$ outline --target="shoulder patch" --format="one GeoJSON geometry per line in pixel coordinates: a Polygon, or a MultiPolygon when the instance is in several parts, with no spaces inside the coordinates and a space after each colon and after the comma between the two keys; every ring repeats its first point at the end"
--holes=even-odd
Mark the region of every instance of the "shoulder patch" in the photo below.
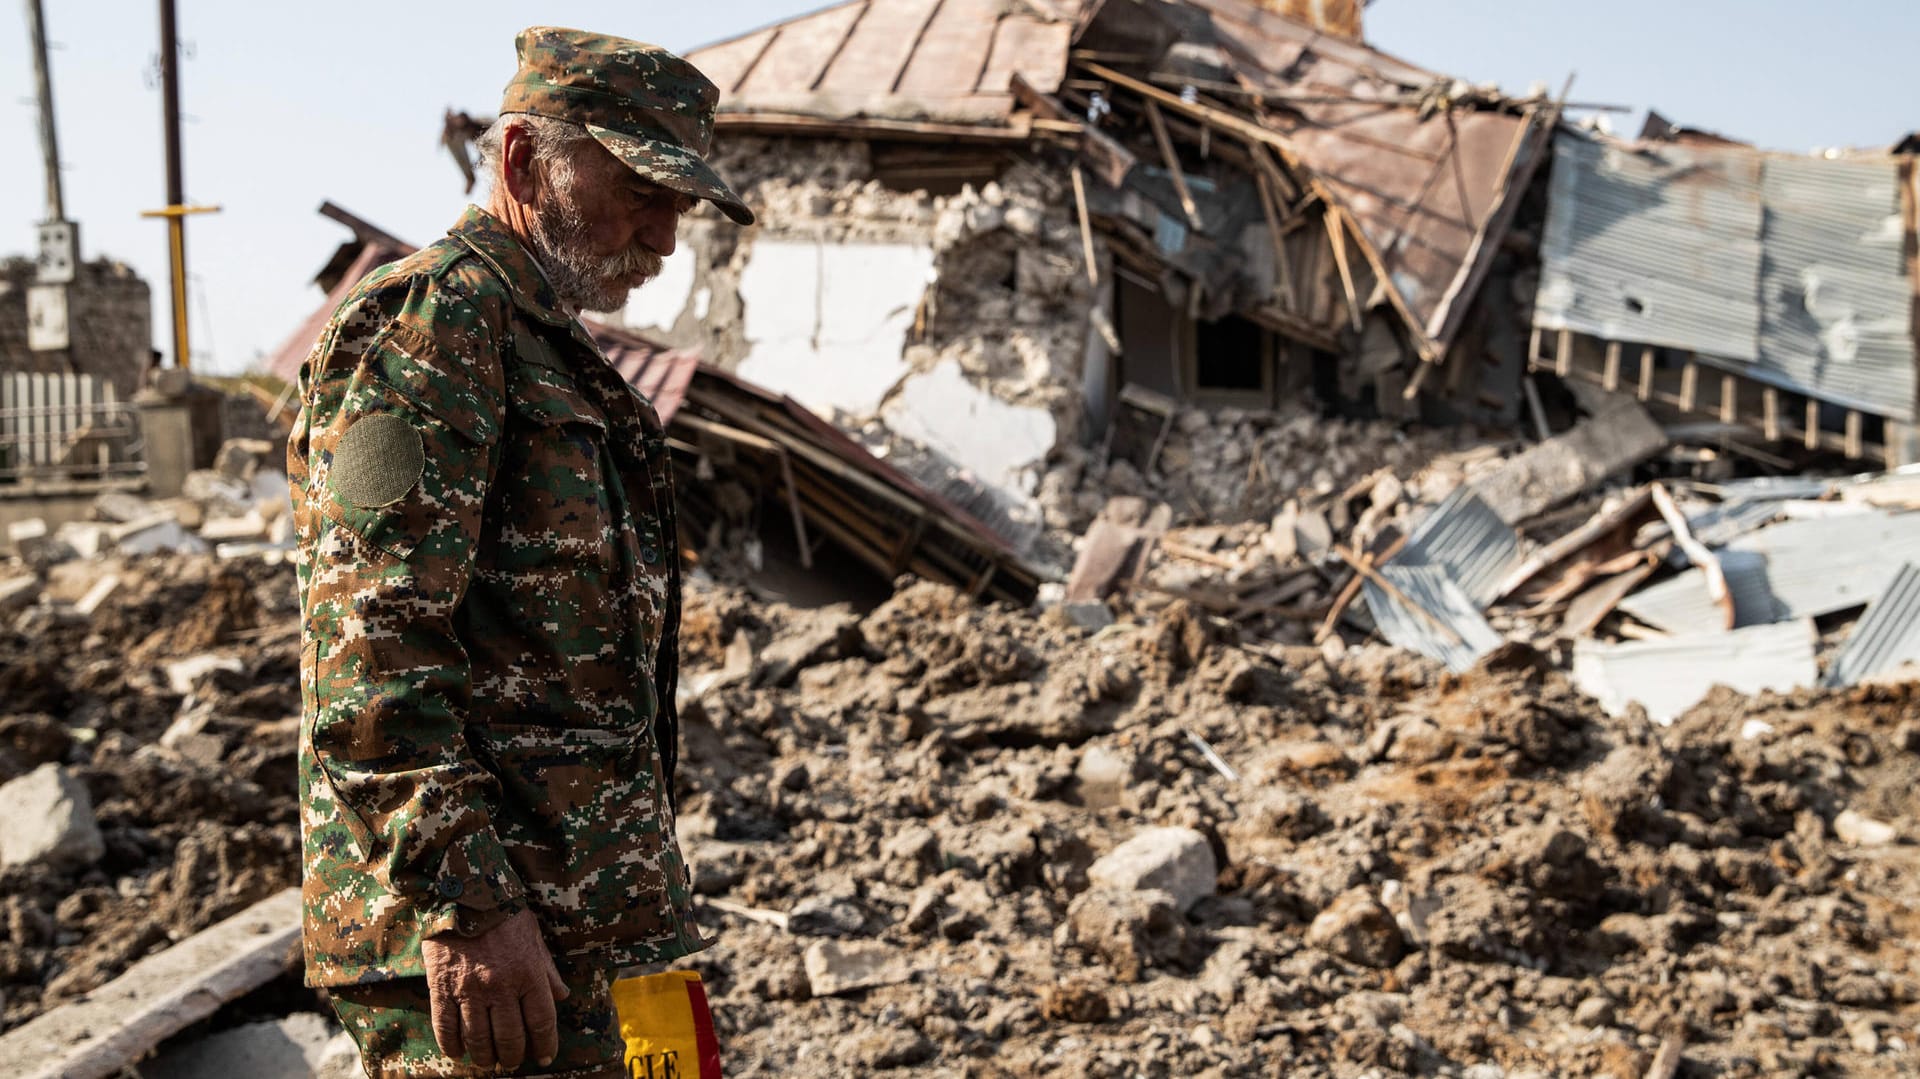
{"type": "Polygon", "coordinates": [[[391,505],[408,493],[421,480],[425,465],[423,439],[417,428],[405,418],[391,413],[373,413],[356,419],[341,436],[332,454],[329,482],[338,496],[356,508],[375,509],[391,505]]]}

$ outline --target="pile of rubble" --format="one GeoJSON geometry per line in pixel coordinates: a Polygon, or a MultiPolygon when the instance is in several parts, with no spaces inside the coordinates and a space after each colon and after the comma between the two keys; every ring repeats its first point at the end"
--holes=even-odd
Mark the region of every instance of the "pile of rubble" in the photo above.
{"type": "MultiPolygon", "coordinates": [[[[978,605],[947,587],[907,580],[876,610],[791,608],[695,573],[683,626],[683,836],[711,949],[687,961],[706,976],[734,1073],[831,1076],[902,1067],[968,1075],[1295,1074],[1559,1075],[1897,1073],[1915,1067],[1920,979],[1908,928],[1920,896],[1908,837],[1920,816],[1920,694],[1897,662],[1915,639],[1906,598],[1911,476],[1605,485],[1649,440],[1610,449],[1577,429],[1519,454],[1422,436],[1287,478],[1293,493],[1238,522],[1198,525],[1148,497],[1109,498],[1082,540],[1076,572],[1040,614],[978,605]],[[1731,618],[1756,628],[1815,618],[1828,676],[1667,698],[1611,652],[1731,618]],[[1884,538],[1875,561],[1828,543],[1821,572],[1800,572],[1779,529],[1834,522],[1884,538]],[[1869,612],[1852,626],[1815,583],[1869,612]]],[[[96,992],[135,963],[297,883],[298,605],[285,547],[284,481],[255,448],[234,444],[173,503],[103,497],[95,523],[17,530],[22,558],[0,581],[0,820],[0,1032],[96,992]]],[[[291,982],[187,1031],[141,1067],[147,1077],[199,1074],[271,1041],[288,1076],[339,1068],[344,1058],[322,1000],[291,982]]]]}
{"type": "MultiPolygon", "coordinates": [[[[180,497],[153,501],[129,492],[110,491],[95,498],[92,520],[70,521],[53,528],[37,517],[11,523],[7,538],[23,562],[37,572],[74,559],[91,559],[108,554],[139,556],[160,553],[188,554],[215,551],[223,558],[262,556],[270,559],[292,548],[293,535],[287,481],[279,463],[280,448],[266,439],[231,439],[222,445],[212,468],[187,472],[180,497]]],[[[24,597],[0,583],[0,604],[24,597]]]]}
{"type": "Polygon", "coordinates": [[[1747,699],[1721,693],[1672,728],[1606,715],[1531,649],[1511,645],[1461,677],[1390,648],[1253,650],[1229,627],[1181,603],[1089,633],[1056,614],[1037,619],[973,606],[947,589],[913,584],[864,619],[846,611],[788,612],[723,591],[699,596],[689,610],[688,792],[681,822],[699,893],[719,919],[717,947],[693,960],[714,993],[732,1066],[743,1074],[836,1075],[902,1066],[978,1075],[1287,1074],[1642,1075],[1663,1051],[1721,1075],[1888,1074],[1914,1064],[1917,1032],[1904,1017],[1920,988],[1904,926],[1915,900],[1908,847],[1920,738],[1910,689],[1747,699]]]}

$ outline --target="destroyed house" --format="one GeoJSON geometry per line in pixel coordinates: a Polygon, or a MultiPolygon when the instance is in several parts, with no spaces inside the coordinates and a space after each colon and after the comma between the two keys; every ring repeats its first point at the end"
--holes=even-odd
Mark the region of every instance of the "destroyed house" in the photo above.
{"type": "MultiPolygon", "coordinates": [[[[703,209],[689,216],[663,273],[608,321],[799,406],[976,520],[1032,564],[1065,568],[1064,543],[1098,512],[1081,479],[1118,462],[1151,476],[1174,423],[1198,409],[1286,426],[1306,402],[1350,416],[1551,431],[1607,410],[1580,396],[1542,393],[1535,372],[1635,395],[1680,437],[1759,439],[1900,462],[1914,407],[1911,159],[1829,160],[1771,155],[1665,123],[1642,144],[1615,143],[1562,121],[1565,104],[1538,93],[1521,100],[1420,68],[1362,43],[1356,6],[1331,0],[850,0],[690,52],[722,92],[713,158],[759,217],[741,230],[703,209]]],[[[1223,500],[1216,491],[1188,500],[1197,516],[1262,517],[1278,507],[1253,494],[1223,500]]],[[[448,143],[471,176],[465,144],[487,121],[450,115],[448,143]]],[[[1268,449],[1235,445],[1244,473],[1262,478],[1268,449]]]]}
{"type": "MultiPolygon", "coordinates": [[[[804,405],[880,448],[922,482],[962,503],[1020,549],[1057,518],[1041,506],[1043,476],[1062,450],[1099,443],[1127,403],[1163,401],[1260,410],[1316,394],[1408,419],[1442,398],[1441,415],[1510,423],[1524,360],[1525,320],[1474,303],[1509,259],[1500,243],[1544,154],[1558,112],[1548,101],[1515,102],[1465,87],[1311,24],[1241,1],[1062,3],[986,0],[854,0],[689,53],[722,90],[716,162],[759,214],[758,228],[737,231],[702,213],[689,220],[663,278],[635,295],[620,321],[804,405]]],[[[1352,4],[1274,5],[1301,8],[1337,29],[1358,30],[1352,4]]]]}

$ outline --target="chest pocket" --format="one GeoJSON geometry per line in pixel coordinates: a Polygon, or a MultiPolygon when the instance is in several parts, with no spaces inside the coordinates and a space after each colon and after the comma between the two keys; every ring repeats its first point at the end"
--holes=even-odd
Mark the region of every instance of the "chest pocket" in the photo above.
{"type": "Polygon", "coordinates": [[[501,441],[501,465],[496,480],[500,544],[498,555],[502,568],[548,568],[603,572],[615,559],[614,509],[611,503],[612,462],[607,451],[607,421],[564,372],[530,364],[509,373],[507,411],[515,436],[501,441]]]}

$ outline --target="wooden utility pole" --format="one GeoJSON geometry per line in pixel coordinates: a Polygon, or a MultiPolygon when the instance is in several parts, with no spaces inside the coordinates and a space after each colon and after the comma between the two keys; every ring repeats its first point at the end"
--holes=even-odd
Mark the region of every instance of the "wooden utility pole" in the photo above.
{"type": "Polygon", "coordinates": [[[144,212],[143,216],[165,218],[168,225],[175,366],[184,370],[190,367],[185,238],[185,216],[194,213],[217,212],[219,207],[192,207],[185,205],[181,143],[178,68],[178,50],[174,0],[160,0],[160,58],[166,162],[167,205],[160,210],[144,212]]]}
{"type": "Polygon", "coordinates": [[[38,108],[39,132],[45,185],[46,215],[38,226],[38,245],[35,277],[27,292],[27,343],[30,351],[41,353],[62,353],[71,346],[68,289],[78,272],[78,226],[66,219],[45,21],[41,0],[27,0],[26,9],[38,108]]]}
{"type": "Polygon", "coordinates": [[[62,182],[59,169],[59,159],[46,35],[41,0],[27,0],[26,7],[38,103],[40,137],[45,176],[47,207],[46,222],[65,220],[62,182]]]}

